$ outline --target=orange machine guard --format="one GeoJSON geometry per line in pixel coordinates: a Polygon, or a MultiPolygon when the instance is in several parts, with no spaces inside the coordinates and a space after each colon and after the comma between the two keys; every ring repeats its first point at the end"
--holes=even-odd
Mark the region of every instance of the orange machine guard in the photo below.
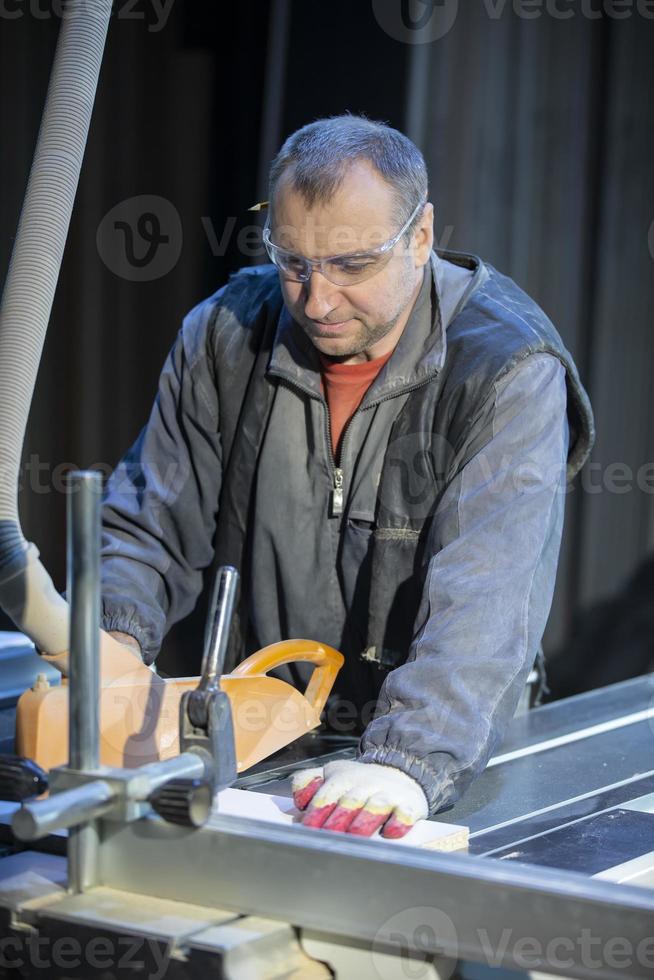
{"type": "MultiPolygon", "coordinates": [[[[344,658],[333,648],[314,641],[298,639],[276,643],[257,651],[221,680],[221,686],[231,700],[238,770],[242,772],[319,725],[321,713],[344,658]],[[303,695],[287,682],[266,675],[275,668],[292,662],[309,662],[316,666],[303,695]]],[[[198,677],[161,679],[107,634],[101,634],[100,740],[102,765],[131,767],[179,754],[179,703],[183,692],[197,687],[198,677]]],[[[32,759],[46,769],[67,763],[68,755],[68,683],[52,687],[40,679],[33,688],[23,693],[18,702],[16,724],[16,750],[18,754],[32,759]]]]}

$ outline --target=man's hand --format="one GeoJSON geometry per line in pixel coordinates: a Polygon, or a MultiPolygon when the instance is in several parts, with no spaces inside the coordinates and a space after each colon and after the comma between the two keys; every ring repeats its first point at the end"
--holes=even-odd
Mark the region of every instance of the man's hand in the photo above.
{"type": "Polygon", "coordinates": [[[111,636],[124,646],[128,647],[142,662],[142,651],[139,643],[134,637],[129,634],[118,631],[110,631],[109,634],[111,636]]]}
{"type": "MultiPolygon", "coordinates": [[[[144,664],[140,645],[136,639],[130,635],[117,631],[113,631],[108,634],[101,630],[100,639],[100,653],[102,662],[102,656],[103,644],[102,637],[108,635],[114,639],[136,657],[140,664],[144,664]]],[[[52,654],[39,650],[39,654],[43,660],[58,669],[65,678],[69,677],[69,651],[64,651],[58,654],[52,654]]]]}
{"type": "Polygon", "coordinates": [[[381,837],[397,839],[403,837],[417,821],[428,817],[428,803],[419,783],[399,769],[389,766],[353,761],[333,761],[323,767],[301,770],[292,777],[292,788],[295,805],[301,810],[306,810],[302,823],[306,826],[346,832],[362,836],[370,836],[381,827],[381,837]]]}

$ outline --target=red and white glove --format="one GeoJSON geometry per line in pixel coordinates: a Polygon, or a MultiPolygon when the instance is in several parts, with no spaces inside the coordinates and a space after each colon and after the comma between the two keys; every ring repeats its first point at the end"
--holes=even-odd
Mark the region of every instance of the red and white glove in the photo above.
{"type": "Polygon", "coordinates": [[[370,836],[381,827],[381,837],[397,839],[403,837],[417,821],[428,817],[428,805],[424,792],[418,782],[399,769],[390,766],[354,761],[333,761],[323,767],[301,770],[292,776],[292,788],[295,805],[300,810],[307,810],[301,823],[305,826],[340,831],[363,836],[370,836]]]}

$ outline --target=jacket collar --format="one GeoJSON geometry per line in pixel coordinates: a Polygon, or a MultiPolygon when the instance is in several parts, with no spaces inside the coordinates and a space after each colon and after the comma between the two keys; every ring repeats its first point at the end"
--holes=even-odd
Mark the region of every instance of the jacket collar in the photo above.
{"type": "MultiPolygon", "coordinates": [[[[484,263],[474,255],[439,250],[432,253],[430,261],[425,268],[423,282],[406,326],[392,355],[366,394],[361,407],[370,407],[385,398],[400,394],[424,383],[436,376],[444,364],[447,348],[446,330],[452,319],[460,312],[472,293],[489,276],[484,263]],[[453,295],[454,291],[448,280],[446,262],[469,270],[473,273],[464,290],[453,295]]],[[[317,350],[283,304],[266,374],[284,379],[314,397],[323,399],[319,359],[317,350]]]]}

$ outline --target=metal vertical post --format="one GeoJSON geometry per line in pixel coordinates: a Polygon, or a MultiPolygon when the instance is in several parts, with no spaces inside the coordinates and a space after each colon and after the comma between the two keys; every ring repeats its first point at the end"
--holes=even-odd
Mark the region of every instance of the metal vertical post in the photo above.
{"type": "Polygon", "coordinates": [[[285,89],[291,17],[291,0],[273,0],[269,5],[269,19],[268,38],[264,76],[262,121],[259,139],[259,159],[257,184],[259,200],[264,200],[268,193],[268,171],[272,160],[278,151],[282,136],[283,114],[285,103],[285,89]]]}
{"type": "MultiPolygon", "coordinates": [[[[68,595],[70,603],[69,684],[69,764],[72,768],[88,770],[99,766],[99,704],[100,682],[99,656],[100,602],[100,507],[102,488],[101,474],[91,471],[71,473],[68,486],[67,539],[68,595]]],[[[99,834],[97,821],[92,820],[69,830],[68,857],[69,890],[80,892],[96,883],[99,834]]]]}
{"type": "Polygon", "coordinates": [[[405,105],[405,133],[425,154],[428,148],[424,144],[428,124],[427,115],[430,98],[430,67],[433,54],[433,45],[419,42],[409,45],[409,50],[407,55],[409,63],[405,105]]]}

